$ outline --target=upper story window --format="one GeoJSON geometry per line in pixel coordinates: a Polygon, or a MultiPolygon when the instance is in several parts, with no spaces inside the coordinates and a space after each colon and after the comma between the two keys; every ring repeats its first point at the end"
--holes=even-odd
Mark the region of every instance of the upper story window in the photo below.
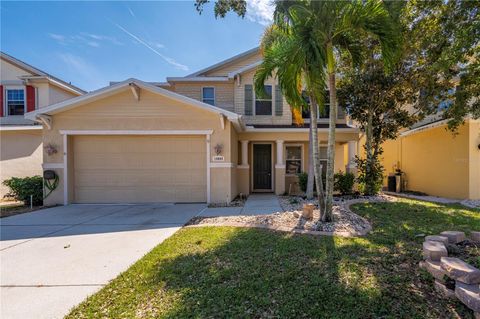
{"type": "Polygon", "coordinates": [[[215,91],[214,87],[205,87],[203,88],[202,89],[202,101],[205,103],[215,106],[215,91]]]}
{"type": "Polygon", "coordinates": [[[25,112],[25,93],[23,89],[6,89],[6,106],[7,114],[10,115],[23,115],[25,112]]]}
{"type": "MultiPolygon", "coordinates": [[[[328,119],[329,117],[330,103],[329,92],[327,89],[325,92],[325,101],[324,105],[325,107],[323,112],[318,111],[318,119],[328,119]]],[[[310,110],[308,109],[302,111],[302,116],[305,120],[310,118],[310,110]]],[[[310,100],[308,96],[304,93],[303,93],[305,101],[309,104],[310,104],[310,100]]]]}
{"type": "Polygon", "coordinates": [[[266,96],[261,98],[257,97],[255,99],[255,115],[272,115],[272,86],[270,85],[265,85],[264,88],[266,96]]]}

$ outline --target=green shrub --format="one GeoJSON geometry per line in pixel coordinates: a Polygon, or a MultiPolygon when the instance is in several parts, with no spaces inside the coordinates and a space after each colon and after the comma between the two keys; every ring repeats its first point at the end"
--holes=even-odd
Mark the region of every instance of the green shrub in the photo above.
{"type": "Polygon", "coordinates": [[[381,190],[383,181],[383,175],[384,169],[378,158],[374,158],[370,164],[370,166],[366,159],[362,159],[357,156],[355,160],[356,164],[357,164],[358,174],[357,180],[360,192],[365,195],[375,195],[381,190]]]}
{"type": "Polygon", "coordinates": [[[305,172],[300,172],[302,173],[298,174],[299,182],[300,189],[304,192],[306,192],[307,188],[308,174],[305,172]]]}
{"type": "Polygon", "coordinates": [[[10,179],[3,181],[4,185],[10,188],[10,194],[18,200],[22,201],[26,204],[30,204],[30,196],[33,195],[32,201],[34,206],[43,205],[43,178],[40,176],[34,176],[32,177],[27,177],[21,178],[13,177],[10,179]]]}
{"type": "Polygon", "coordinates": [[[339,191],[342,195],[349,195],[353,193],[353,188],[355,180],[355,178],[354,174],[350,173],[344,173],[340,171],[339,173],[334,174],[334,189],[335,191],[339,191]]]}

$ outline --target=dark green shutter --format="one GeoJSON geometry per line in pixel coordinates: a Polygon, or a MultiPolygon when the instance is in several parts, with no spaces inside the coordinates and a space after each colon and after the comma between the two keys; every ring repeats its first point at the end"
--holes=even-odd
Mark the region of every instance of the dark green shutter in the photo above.
{"type": "Polygon", "coordinates": [[[277,84],[275,87],[275,116],[282,116],[283,114],[283,99],[281,91],[281,89],[277,84]]]}
{"type": "Polygon", "coordinates": [[[248,84],[246,84],[245,87],[244,97],[245,107],[245,115],[252,115],[253,97],[253,90],[252,85],[248,84]]]}

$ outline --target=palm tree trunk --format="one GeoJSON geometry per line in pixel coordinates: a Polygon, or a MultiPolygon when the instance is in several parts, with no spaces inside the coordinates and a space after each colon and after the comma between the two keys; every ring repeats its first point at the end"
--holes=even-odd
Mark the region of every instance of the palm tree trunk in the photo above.
{"type": "Polygon", "coordinates": [[[372,195],[374,192],[372,184],[371,174],[372,162],[372,150],[373,128],[373,116],[372,112],[369,112],[368,115],[366,129],[366,142],[365,146],[366,152],[366,176],[365,195],[372,195]]]}
{"type": "Polygon", "coordinates": [[[310,125],[309,128],[309,143],[308,162],[309,160],[308,169],[308,176],[306,194],[307,199],[312,199],[313,197],[314,174],[314,169],[313,150],[312,129],[312,125],[310,125]]]}
{"type": "Polygon", "coordinates": [[[310,97],[310,112],[311,116],[310,123],[312,139],[311,141],[312,149],[313,168],[314,172],[315,179],[315,183],[317,191],[318,205],[320,213],[320,217],[323,218],[325,205],[323,187],[323,183],[321,174],[319,153],[318,142],[318,128],[317,124],[318,112],[318,107],[315,99],[312,94],[310,97]]]}
{"type": "Polygon", "coordinates": [[[337,111],[336,97],[335,66],[333,47],[331,43],[327,45],[327,69],[329,85],[330,111],[329,109],[329,133],[328,137],[327,160],[326,185],[325,213],[322,221],[329,222],[333,220],[332,208],[333,204],[334,171],[335,147],[335,134],[337,111]]]}

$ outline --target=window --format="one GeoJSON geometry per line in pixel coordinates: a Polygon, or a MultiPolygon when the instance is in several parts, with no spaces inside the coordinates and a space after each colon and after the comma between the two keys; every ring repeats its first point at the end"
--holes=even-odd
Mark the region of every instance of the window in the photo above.
{"type": "MultiPolygon", "coordinates": [[[[325,91],[325,107],[324,112],[320,112],[320,109],[318,112],[318,118],[321,119],[328,119],[329,117],[330,102],[329,99],[329,90],[325,91]]],[[[302,112],[302,116],[305,120],[310,118],[310,110],[305,108],[302,112]]],[[[305,101],[309,106],[310,102],[310,99],[306,94],[305,92],[302,92],[305,101]]]]}
{"type": "MultiPolygon", "coordinates": [[[[328,150],[327,146],[320,146],[319,149],[319,156],[322,173],[322,176],[325,180],[327,168],[328,150]]],[[[324,186],[325,188],[325,185],[324,186]]]]}
{"type": "Polygon", "coordinates": [[[203,102],[214,106],[215,104],[215,91],[213,87],[206,87],[202,88],[202,100],[203,102]]]}
{"type": "Polygon", "coordinates": [[[270,85],[265,85],[264,88],[266,96],[263,98],[257,98],[256,96],[255,103],[255,115],[272,115],[272,86],[270,85]]]}
{"type": "Polygon", "coordinates": [[[287,144],[286,149],[286,174],[290,174],[293,175],[301,173],[302,169],[302,147],[300,146],[288,146],[287,144]]]}
{"type": "Polygon", "coordinates": [[[6,92],[6,98],[7,114],[10,115],[23,115],[25,112],[25,94],[23,89],[7,89],[6,92]]]}

